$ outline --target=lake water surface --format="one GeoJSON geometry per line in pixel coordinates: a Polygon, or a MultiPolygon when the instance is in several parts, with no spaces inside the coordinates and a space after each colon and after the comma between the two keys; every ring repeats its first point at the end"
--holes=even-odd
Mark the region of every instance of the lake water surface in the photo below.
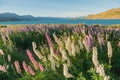
{"type": "Polygon", "coordinates": [[[44,20],[40,20],[26,21],[14,21],[4,22],[0,22],[1,25],[16,24],[77,24],[84,23],[88,25],[96,24],[109,25],[116,24],[120,24],[120,19],[110,19],[104,20],[106,19],[101,20],[103,19],[99,20],[92,20],[82,19],[78,20],[66,19],[55,19],[51,20],[43,19],[44,20]]]}

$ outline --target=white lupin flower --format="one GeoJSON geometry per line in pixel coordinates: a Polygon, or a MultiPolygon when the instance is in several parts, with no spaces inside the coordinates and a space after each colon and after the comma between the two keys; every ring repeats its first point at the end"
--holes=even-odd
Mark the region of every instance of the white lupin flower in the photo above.
{"type": "Polygon", "coordinates": [[[53,71],[56,71],[55,62],[53,57],[50,53],[50,55],[48,55],[48,59],[49,59],[51,63],[51,67],[53,71]]]}
{"type": "Polygon", "coordinates": [[[80,50],[79,45],[75,45],[75,51],[78,53],[80,53],[80,50]]]}
{"type": "Polygon", "coordinates": [[[108,55],[109,61],[111,64],[112,53],[112,49],[111,42],[109,40],[107,43],[108,51],[108,55]]]}
{"type": "Polygon", "coordinates": [[[0,65],[0,71],[4,72],[8,72],[7,71],[5,67],[5,66],[0,65]]]}
{"type": "Polygon", "coordinates": [[[82,42],[84,45],[87,51],[89,51],[86,43],[84,39],[82,42]]]}
{"type": "Polygon", "coordinates": [[[67,65],[70,66],[71,62],[70,64],[70,60],[67,55],[65,50],[61,48],[60,47],[60,52],[62,55],[62,62],[67,61],[67,65]]]}
{"type": "Polygon", "coordinates": [[[0,49],[0,55],[4,55],[4,53],[2,49],[0,49]]]}
{"type": "Polygon", "coordinates": [[[59,61],[59,57],[57,55],[56,56],[52,47],[50,47],[50,52],[53,57],[57,60],[59,61]]]}
{"type": "Polygon", "coordinates": [[[7,42],[6,37],[3,32],[2,34],[1,32],[2,41],[3,39],[4,44],[6,44],[6,40],[7,42]]]}
{"type": "Polygon", "coordinates": [[[68,67],[66,63],[64,63],[63,66],[63,73],[66,78],[73,78],[73,75],[68,72],[68,67]]]}
{"type": "Polygon", "coordinates": [[[81,40],[78,40],[79,46],[80,44],[80,49],[83,49],[83,44],[81,40]]]}
{"type": "Polygon", "coordinates": [[[72,55],[75,56],[75,46],[74,42],[72,42],[71,47],[72,51],[72,55]]]}
{"type": "Polygon", "coordinates": [[[8,55],[8,62],[11,62],[11,57],[12,56],[8,55]]]}
{"type": "Polygon", "coordinates": [[[38,50],[36,50],[37,47],[35,42],[32,42],[32,44],[33,50],[37,57],[41,60],[43,57],[38,50]]]}
{"type": "Polygon", "coordinates": [[[98,69],[99,67],[99,72],[100,76],[103,76],[104,78],[105,74],[105,73],[103,65],[99,65],[98,69]]]}
{"type": "Polygon", "coordinates": [[[92,59],[94,66],[95,64],[96,73],[97,73],[105,79],[103,80],[109,80],[109,77],[105,75],[104,66],[100,64],[99,63],[97,56],[97,48],[95,47],[93,47],[93,52],[92,59]]]}
{"type": "Polygon", "coordinates": [[[54,32],[53,36],[54,38],[56,43],[61,47],[65,46],[64,45],[63,42],[59,40],[55,34],[54,32]]]}
{"type": "Polygon", "coordinates": [[[93,48],[92,60],[96,68],[99,64],[97,55],[98,53],[97,54],[97,49],[98,48],[94,47],[93,48]]]}
{"type": "Polygon", "coordinates": [[[66,41],[65,39],[65,47],[71,57],[72,54],[70,53],[72,53],[71,48],[70,44],[71,46],[71,41],[69,36],[66,41]]]}
{"type": "Polygon", "coordinates": [[[110,80],[109,77],[110,76],[106,76],[105,75],[104,80],[110,80]]]}
{"type": "Polygon", "coordinates": [[[7,38],[9,41],[10,42],[11,42],[8,31],[6,34],[5,34],[7,38]]]}
{"type": "Polygon", "coordinates": [[[67,55],[65,50],[60,48],[60,51],[62,55],[62,60],[65,61],[68,59],[67,55]]]}

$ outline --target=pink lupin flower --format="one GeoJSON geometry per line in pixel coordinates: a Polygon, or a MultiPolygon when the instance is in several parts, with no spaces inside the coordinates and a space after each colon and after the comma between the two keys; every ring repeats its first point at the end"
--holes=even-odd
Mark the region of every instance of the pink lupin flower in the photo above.
{"type": "Polygon", "coordinates": [[[34,76],[35,74],[35,73],[31,67],[31,66],[28,65],[28,69],[31,75],[34,76]]]}
{"type": "Polygon", "coordinates": [[[26,70],[24,71],[28,73],[29,71],[28,67],[25,61],[23,61],[22,65],[23,63],[23,69],[26,70]]]}
{"type": "Polygon", "coordinates": [[[47,31],[46,34],[46,38],[48,42],[49,46],[53,48],[53,45],[50,37],[47,31]]]}
{"type": "Polygon", "coordinates": [[[120,40],[118,43],[118,47],[120,47],[120,40]]]}
{"type": "Polygon", "coordinates": [[[18,61],[15,61],[14,64],[15,67],[17,72],[20,73],[21,73],[21,69],[18,61]]]}
{"type": "Polygon", "coordinates": [[[39,67],[42,73],[43,71],[44,73],[45,69],[42,64],[39,63],[39,67]]]}
{"type": "Polygon", "coordinates": [[[12,56],[8,55],[8,62],[11,62],[11,57],[12,56]]]}
{"type": "Polygon", "coordinates": [[[38,63],[37,62],[30,51],[31,50],[27,50],[26,52],[29,58],[33,65],[36,70],[38,69],[38,63]]]}

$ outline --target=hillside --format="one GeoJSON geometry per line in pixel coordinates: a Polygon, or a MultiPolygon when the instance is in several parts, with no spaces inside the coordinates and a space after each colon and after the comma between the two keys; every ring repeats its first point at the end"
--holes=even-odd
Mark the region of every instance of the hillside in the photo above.
{"type": "Polygon", "coordinates": [[[120,8],[116,8],[114,9],[113,9],[100,13],[86,16],[86,19],[120,19],[120,8]]]}

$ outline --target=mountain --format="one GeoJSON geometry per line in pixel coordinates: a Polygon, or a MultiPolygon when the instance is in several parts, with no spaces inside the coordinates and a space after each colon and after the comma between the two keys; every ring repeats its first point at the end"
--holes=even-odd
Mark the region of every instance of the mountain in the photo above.
{"type": "Polygon", "coordinates": [[[114,9],[113,9],[100,13],[86,16],[86,19],[120,19],[120,8],[116,8],[114,9]]]}
{"type": "Polygon", "coordinates": [[[36,17],[29,15],[25,15],[21,16],[14,13],[0,13],[0,21],[23,21],[36,20],[51,20],[55,19],[53,20],[57,19],[55,20],[59,19],[63,19],[65,18],[53,17],[36,17]]]}
{"type": "Polygon", "coordinates": [[[29,15],[25,15],[21,16],[14,13],[1,13],[0,16],[0,21],[15,21],[28,20],[34,20],[39,18],[29,15]]]}

